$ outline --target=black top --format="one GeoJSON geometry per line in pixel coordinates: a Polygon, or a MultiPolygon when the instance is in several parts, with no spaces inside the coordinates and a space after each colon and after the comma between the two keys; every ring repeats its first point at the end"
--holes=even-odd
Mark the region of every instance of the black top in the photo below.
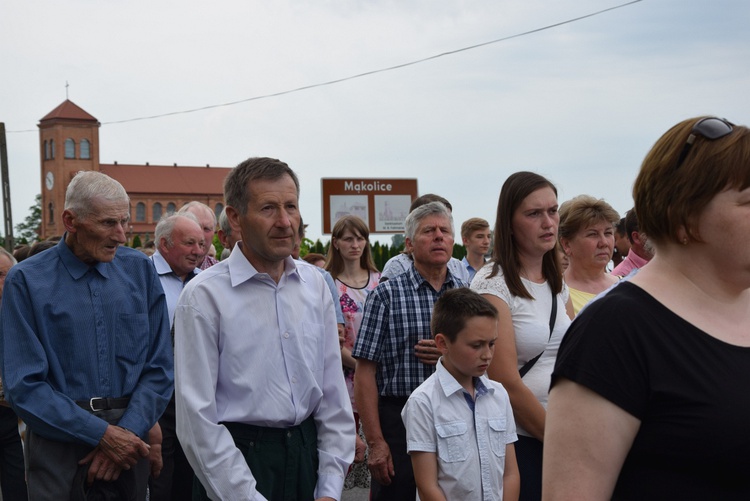
{"type": "Polygon", "coordinates": [[[675,314],[642,289],[625,281],[608,294],[590,305],[572,324],[561,345],[552,379],[553,386],[557,377],[565,377],[594,391],[640,420],[641,424],[619,476],[613,499],[750,499],[750,349],[731,345],[712,337],[675,314]]]}

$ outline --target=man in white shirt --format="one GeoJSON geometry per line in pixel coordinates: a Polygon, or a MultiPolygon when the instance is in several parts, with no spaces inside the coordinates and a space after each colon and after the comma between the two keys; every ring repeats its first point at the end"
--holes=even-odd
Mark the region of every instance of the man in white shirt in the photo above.
{"type": "Polygon", "coordinates": [[[196,218],[190,213],[184,214],[174,214],[163,217],[156,226],[155,235],[157,250],[151,257],[156,269],[167,299],[170,328],[174,322],[174,313],[177,301],[185,285],[200,271],[199,265],[203,259],[205,243],[203,231],[196,218]]]}
{"type": "MultiPolygon", "coordinates": [[[[204,246],[204,235],[201,226],[193,214],[188,212],[183,214],[173,214],[162,217],[155,229],[156,251],[150,258],[153,262],[166,296],[170,327],[174,321],[174,313],[178,299],[185,285],[201,271],[197,266],[203,260],[204,246]]],[[[150,500],[190,499],[192,495],[192,482],[193,472],[189,465],[176,435],[175,404],[174,394],[159,420],[162,437],[161,446],[163,465],[160,476],[149,478],[150,500]]]]}
{"type": "Polygon", "coordinates": [[[355,438],[353,415],[343,376],[332,297],[320,273],[310,266],[298,266],[291,257],[300,218],[298,206],[299,184],[295,173],[284,163],[270,158],[251,158],[237,166],[227,177],[224,188],[227,214],[233,232],[242,238],[228,259],[202,272],[186,286],[177,305],[175,327],[177,433],[189,460],[208,497],[225,500],[270,499],[340,499],[345,475],[354,456],[355,438]]]}

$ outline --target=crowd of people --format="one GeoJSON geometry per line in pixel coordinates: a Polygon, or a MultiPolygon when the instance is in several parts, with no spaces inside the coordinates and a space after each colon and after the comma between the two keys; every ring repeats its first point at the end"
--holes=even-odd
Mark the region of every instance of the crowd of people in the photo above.
{"type": "Polygon", "coordinates": [[[605,201],[585,193],[560,203],[554,183],[537,173],[521,171],[510,175],[501,185],[494,224],[475,216],[459,227],[466,254],[462,261],[452,257],[456,235],[450,202],[433,193],[416,198],[404,223],[405,249],[378,271],[372,260],[367,223],[352,215],[336,221],[327,254],[299,255],[303,232],[298,175],[281,160],[253,157],[239,164],[224,181],[225,209],[218,219],[209,207],[194,201],[158,221],[152,248],[141,252],[124,246],[130,209],[128,195],[118,182],[99,172],[79,172],[69,184],[62,218],[66,234],[11,253],[0,249],[0,362],[3,368],[0,413],[0,486],[4,501],[76,499],[179,500],[340,500],[345,486],[369,487],[371,500],[749,499],[750,436],[744,431],[750,408],[744,389],[750,379],[750,130],[719,118],[702,117],[681,121],[661,137],[645,157],[633,189],[634,207],[622,217],[605,201]],[[225,251],[217,260],[211,244],[216,231],[225,251]],[[18,418],[26,429],[22,446],[18,418]]]}

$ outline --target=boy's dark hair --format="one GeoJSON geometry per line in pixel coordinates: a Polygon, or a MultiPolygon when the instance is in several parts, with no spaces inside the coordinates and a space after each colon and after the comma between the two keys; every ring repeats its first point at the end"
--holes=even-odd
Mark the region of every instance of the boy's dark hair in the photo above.
{"type": "Polygon", "coordinates": [[[489,301],[479,294],[467,288],[459,288],[446,291],[436,302],[433,309],[431,324],[432,335],[442,334],[452,342],[456,341],[459,332],[464,329],[466,323],[470,318],[479,316],[498,319],[498,311],[489,301]]]}

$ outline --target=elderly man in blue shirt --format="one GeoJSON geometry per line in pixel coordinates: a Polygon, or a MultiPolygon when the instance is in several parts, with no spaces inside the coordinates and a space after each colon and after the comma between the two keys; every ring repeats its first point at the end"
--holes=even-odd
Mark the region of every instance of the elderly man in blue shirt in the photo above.
{"type": "Polygon", "coordinates": [[[68,185],[62,218],[66,233],[56,247],[27,259],[12,269],[6,279],[2,303],[0,352],[7,400],[28,426],[26,447],[29,499],[66,499],[83,472],[85,482],[99,489],[115,486],[114,491],[134,493],[137,499],[145,499],[150,447],[145,440],[165,408],[173,389],[173,365],[165,297],[156,272],[146,255],[123,246],[130,208],[127,194],[120,184],[98,171],[79,172],[68,185]]]}

